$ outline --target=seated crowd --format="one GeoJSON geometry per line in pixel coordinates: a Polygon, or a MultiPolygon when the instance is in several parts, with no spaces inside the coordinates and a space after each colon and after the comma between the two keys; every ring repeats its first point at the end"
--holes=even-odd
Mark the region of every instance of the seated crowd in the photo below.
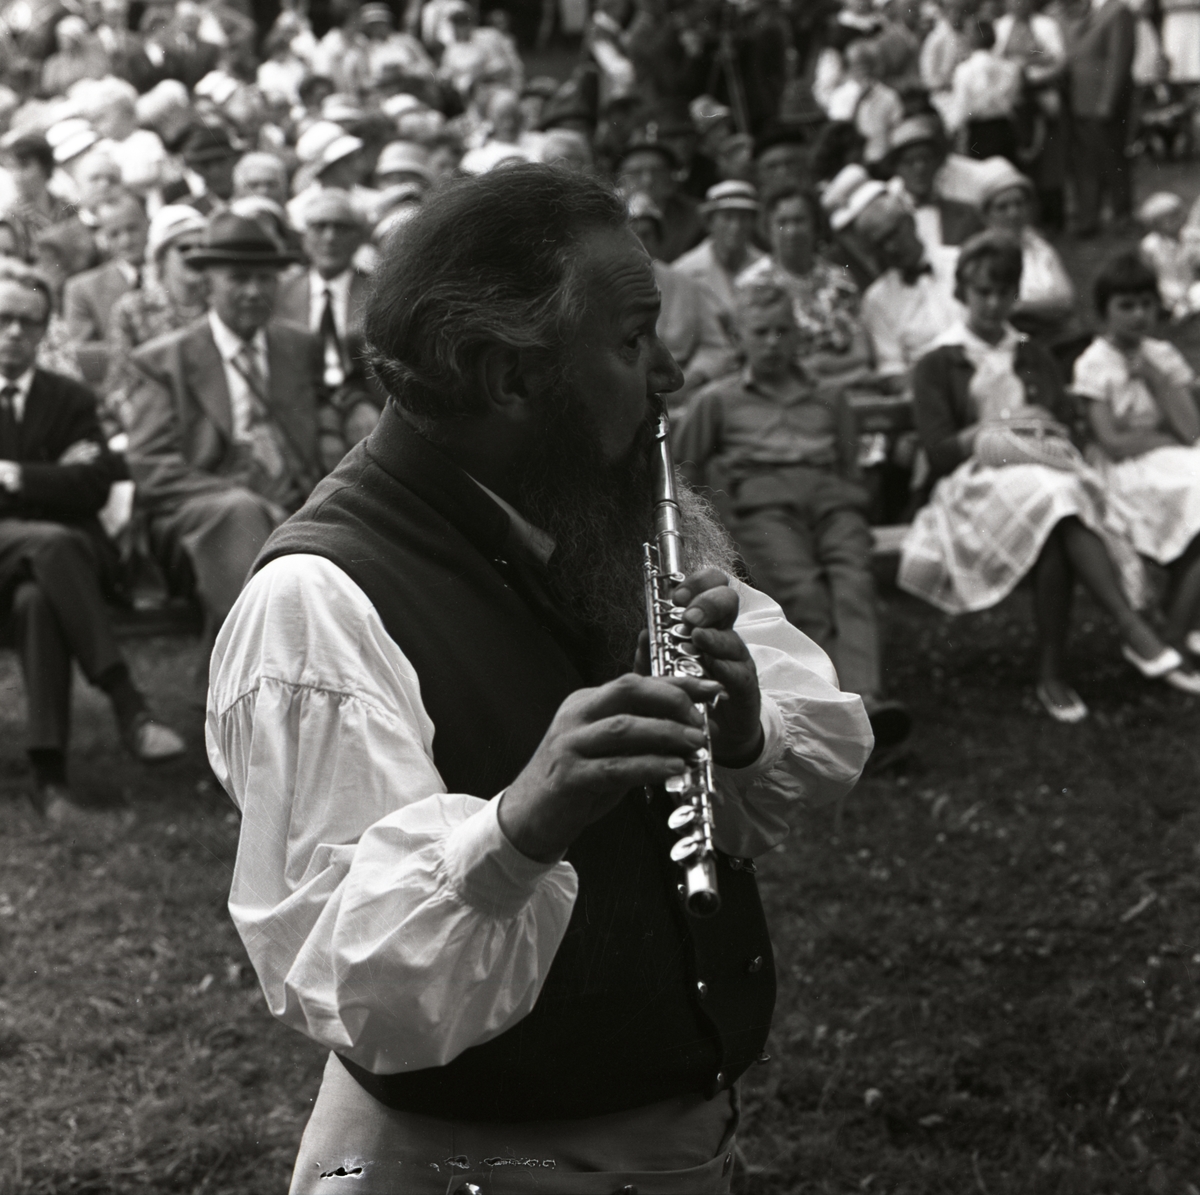
{"type": "Polygon", "coordinates": [[[664,72],[672,41],[690,26],[701,63],[719,42],[708,10],[597,6],[569,80],[528,79],[501,12],[481,26],[464,0],[356,5],[325,31],[287,7],[263,39],[237,3],[148,4],[135,31],[120,0],[24,32],[0,93],[0,622],[18,646],[29,702],[29,749],[42,808],[70,808],[65,763],[72,658],[111,699],[123,740],[146,762],[178,754],[183,740],[151,716],[119,654],[107,607],[135,573],[198,603],[208,648],[266,538],[374,425],[388,396],[370,369],[362,319],[377,255],[433,190],[454,177],[529,166],[599,173],[623,192],[663,296],[659,334],[683,369],[684,387],[669,397],[682,470],[712,490],[754,578],[833,659],[845,686],[863,695],[881,748],[897,747],[910,731],[906,710],[887,695],[871,565],[871,522],[908,522],[898,584],[949,613],[986,608],[1032,577],[1038,641],[1037,695],[1052,718],[1076,722],[1088,712],[1064,675],[1063,655],[1076,576],[1116,623],[1132,666],[1190,693],[1200,686],[1200,454],[1193,368],[1155,329],[1160,298],[1177,324],[1200,311],[1200,206],[1158,193],[1139,209],[1145,241],[1104,270],[1095,292],[1098,334],[1088,349],[1074,284],[1045,231],[1073,211],[1085,235],[1100,217],[1096,187],[1069,184],[1054,97],[1069,96],[1092,18],[1064,27],[1023,0],[1008,7],[945,0],[936,24],[902,0],[877,9],[854,0],[827,26],[780,26],[780,36],[820,59],[811,96],[768,72],[749,89],[698,95],[700,71],[664,72]],[[1145,559],[1168,572],[1161,625],[1150,612],[1145,559]]]}

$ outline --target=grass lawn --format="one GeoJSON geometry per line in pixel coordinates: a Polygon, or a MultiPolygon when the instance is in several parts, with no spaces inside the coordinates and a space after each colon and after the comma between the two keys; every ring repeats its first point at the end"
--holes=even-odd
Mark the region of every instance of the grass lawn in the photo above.
{"type": "MultiPolygon", "coordinates": [[[[913,702],[918,757],[907,774],[867,779],[838,813],[820,809],[798,819],[790,842],[765,860],[760,877],[777,947],[781,986],[769,1062],[747,1077],[738,1189],[746,1195],[791,1192],[1196,1194],[1200,1180],[1200,836],[1198,703],[1136,677],[1118,659],[1115,639],[1084,606],[1075,643],[1077,685],[1096,715],[1078,728],[1059,728],[1035,710],[1028,681],[1027,599],[1021,593],[992,613],[952,622],[895,593],[887,595],[892,687],[913,702]]],[[[181,638],[132,641],[132,667],[193,744],[187,759],[149,773],[115,751],[108,712],[90,690],[78,693],[74,777],[98,808],[82,832],[48,831],[25,808],[19,688],[10,654],[0,666],[0,1193],[217,1192],[242,1195],[280,1193],[320,1076],[320,1052],[269,1017],[224,908],[238,819],[204,768],[198,694],[184,683],[195,648],[181,638]]]]}

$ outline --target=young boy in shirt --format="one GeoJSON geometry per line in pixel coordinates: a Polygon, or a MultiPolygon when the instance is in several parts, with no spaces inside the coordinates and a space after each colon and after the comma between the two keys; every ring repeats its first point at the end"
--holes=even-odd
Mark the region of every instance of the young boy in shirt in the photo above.
{"type": "Polygon", "coordinates": [[[896,746],[907,737],[912,722],[901,705],[883,700],[880,640],[871,567],[872,538],[863,512],[867,497],[858,480],[856,428],[840,387],[812,378],[796,360],[800,336],[787,292],[774,283],[738,288],[734,323],[746,360],[745,369],[701,389],[676,431],[675,453],[683,474],[694,484],[705,482],[708,465],[715,469],[708,483],[731,497],[733,534],[757,584],[779,603],[790,621],[830,654],[843,689],[862,695],[879,748],[896,746]]]}

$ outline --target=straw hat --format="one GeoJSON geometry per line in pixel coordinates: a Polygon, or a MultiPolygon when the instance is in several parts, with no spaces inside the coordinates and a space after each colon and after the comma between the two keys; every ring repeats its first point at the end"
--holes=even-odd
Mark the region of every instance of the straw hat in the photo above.
{"type": "Polygon", "coordinates": [[[727,180],[714,185],[706,191],[705,200],[699,209],[705,216],[713,212],[734,210],[757,213],[760,209],[756,188],[750,183],[738,180],[727,180]]]}

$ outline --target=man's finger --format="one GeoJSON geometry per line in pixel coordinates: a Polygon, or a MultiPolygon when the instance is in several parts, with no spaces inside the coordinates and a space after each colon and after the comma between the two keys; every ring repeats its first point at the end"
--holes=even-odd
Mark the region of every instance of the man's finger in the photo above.
{"type": "Polygon", "coordinates": [[[668,678],[654,678],[628,673],[618,679],[591,692],[580,711],[585,722],[594,722],[618,714],[633,714],[645,717],[667,718],[686,724],[698,724],[699,717],[693,707],[693,700],[686,688],[668,678]]]}
{"type": "Polygon", "coordinates": [[[692,639],[697,648],[706,656],[724,660],[743,661],[752,658],[742,638],[735,631],[710,628],[697,628],[693,633],[692,639]]]}
{"type": "Polygon", "coordinates": [[[720,587],[729,587],[729,577],[717,568],[706,568],[689,575],[672,591],[672,599],[676,604],[686,606],[700,593],[720,587]]]}
{"type": "Polygon", "coordinates": [[[589,758],[617,756],[652,755],[688,757],[705,745],[705,736],[698,726],[686,726],[675,720],[638,717],[626,714],[619,714],[576,730],[570,737],[570,745],[579,755],[589,758]]]}

